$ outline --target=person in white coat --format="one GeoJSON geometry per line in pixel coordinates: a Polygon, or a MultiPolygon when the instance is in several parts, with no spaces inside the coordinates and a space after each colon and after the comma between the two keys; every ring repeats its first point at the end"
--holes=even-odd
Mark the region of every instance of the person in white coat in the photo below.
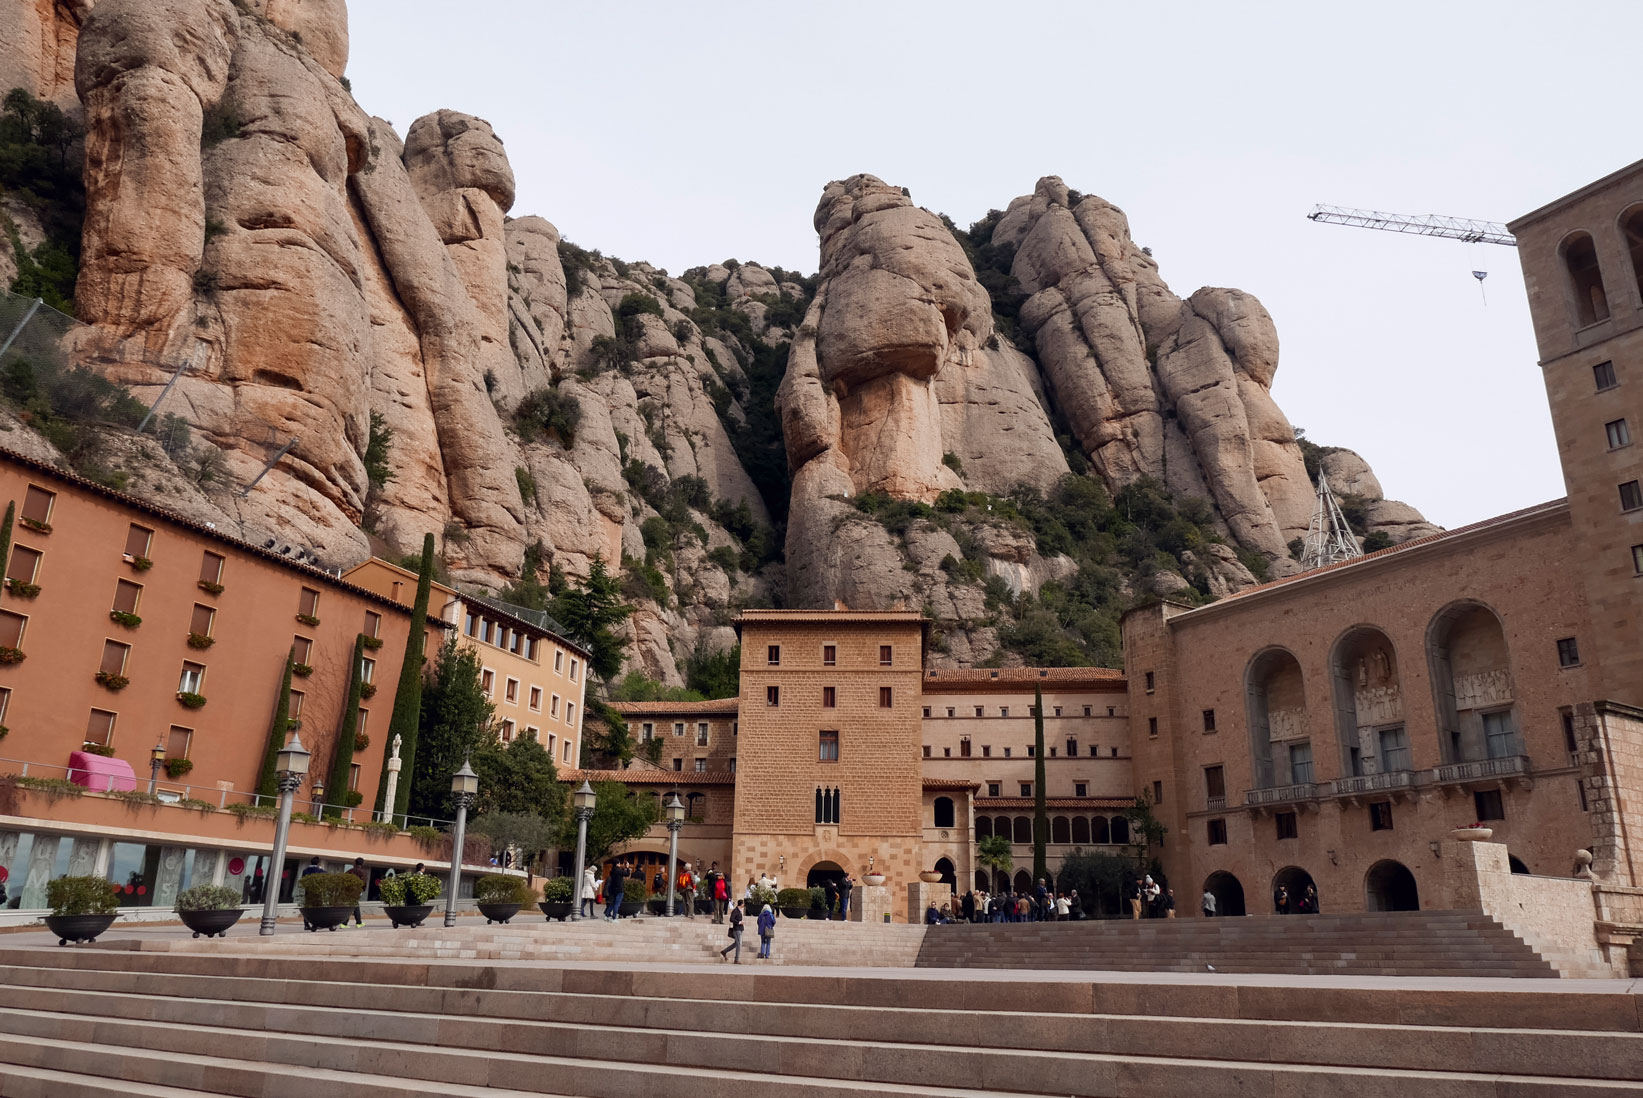
{"type": "Polygon", "coordinates": [[[592,865],[585,868],[581,886],[579,916],[592,918],[597,888],[596,870],[592,865]]]}

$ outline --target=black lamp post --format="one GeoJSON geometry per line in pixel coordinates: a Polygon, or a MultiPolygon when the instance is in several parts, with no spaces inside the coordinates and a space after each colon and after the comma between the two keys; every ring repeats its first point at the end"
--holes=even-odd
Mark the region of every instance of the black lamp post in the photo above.
{"type": "Polygon", "coordinates": [[[466,758],[461,768],[453,775],[451,788],[457,813],[454,829],[444,926],[455,926],[457,894],[460,882],[461,862],[464,844],[467,812],[477,798],[478,778],[466,758]]]}
{"type": "Polygon", "coordinates": [[[266,937],[274,933],[294,796],[308,770],[311,754],[301,745],[297,731],[292,730],[289,741],[276,755],[277,786],[279,794],[279,812],[270,869],[265,887],[264,907],[259,934],[266,937]]]}

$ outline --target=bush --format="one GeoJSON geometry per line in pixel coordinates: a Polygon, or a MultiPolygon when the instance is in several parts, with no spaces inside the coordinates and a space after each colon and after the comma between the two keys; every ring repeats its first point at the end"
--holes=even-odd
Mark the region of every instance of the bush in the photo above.
{"type": "MultiPolygon", "coordinates": [[[[752,898],[747,901],[743,909],[757,914],[764,905],[768,904],[774,907],[779,907],[779,897],[776,890],[767,886],[756,885],[753,890],[752,898]]],[[[800,902],[800,906],[808,907],[808,895],[800,902]]]]}
{"type": "Polygon", "coordinates": [[[347,873],[319,873],[298,878],[297,887],[301,894],[298,907],[352,907],[357,905],[363,885],[359,878],[347,873]]]}
{"type": "Polygon", "coordinates": [[[571,877],[555,877],[544,882],[542,889],[542,899],[546,902],[572,902],[575,891],[571,877]]]}
{"type": "Polygon", "coordinates": [[[425,873],[405,873],[381,880],[379,886],[381,901],[388,906],[416,906],[428,904],[442,895],[442,883],[438,877],[425,873]]]}
{"type": "Polygon", "coordinates": [[[474,894],[477,903],[492,904],[527,903],[532,902],[534,894],[523,878],[504,874],[495,874],[482,877],[475,883],[474,894]]]}
{"type": "Polygon", "coordinates": [[[175,909],[179,911],[211,911],[236,909],[242,906],[242,896],[239,890],[221,886],[197,885],[181,892],[176,896],[175,909]]]}
{"type": "Polygon", "coordinates": [[[776,906],[783,909],[794,908],[809,909],[812,905],[812,898],[811,891],[807,888],[795,888],[782,888],[776,895],[776,906]]]}
{"type": "MultiPolygon", "coordinates": [[[[574,445],[577,430],[582,414],[579,403],[556,387],[545,387],[534,390],[523,398],[515,409],[514,423],[524,441],[535,441],[540,437],[555,437],[568,449],[574,445]]],[[[524,486],[522,482],[521,491],[524,495],[524,486]]]]}
{"type": "Polygon", "coordinates": [[[94,876],[63,876],[47,883],[47,901],[54,915],[61,916],[108,914],[114,912],[118,906],[117,895],[112,884],[105,878],[94,876]]]}
{"type": "Polygon", "coordinates": [[[427,846],[437,843],[443,838],[444,833],[437,828],[427,825],[417,825],[404,829],[407,835],[427,846]]]}
{"type": "Polygon", "coordinates": [[[625,903],[643,903],[649,895],[649,884],[643,879],[637,876],[627,878],[623,883],[623,899],[625,903]]]}

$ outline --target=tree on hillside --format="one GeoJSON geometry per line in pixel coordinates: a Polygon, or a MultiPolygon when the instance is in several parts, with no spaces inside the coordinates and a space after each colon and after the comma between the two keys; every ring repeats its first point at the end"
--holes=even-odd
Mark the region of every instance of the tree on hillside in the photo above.
{"type": "Polygon", "coordinates": [[[421,708],[415,769],[411,769],[407,791],[409,812],[414,815],[449,818],[450,776],[488,740],[494,708],[481,687],[479,654],[470,646],[458,644],[454,636],[441,647],[433,669],[421,691],[421,708]]]}
{"type": "Polygon", "coordinates": [[[1045,742],[1042,688],[1035,682],[1034,727],[1035,733],[1034,804],[1035,810],[1033,832],[1033,874],[1035,881],[1046,880],[1048,876],[1047,861],[1047,840],[1049,828],[1045,787],[1046,781],[1045,742]]]}
{"type": "Polygon", "coordinates": [[[614,629],[631,615],[633,608],[621,601],[620,580],[609,573],[601,557],[595,556],[588,577],[577,586],[570,586],[552,602],[551,613],[565,627],[568,638],[590,651],[589,671],[601,680],[610,681],[620,672],[624,657],[623,641],[614,629]]]}
{"type": "Polygon", "coordinates": [[[717,653],[707,653],[700,648],[686,661],[685,671],[687,684],[690,689],[709,699],[731,698],[739,695],[739,670],[742,648],[738,645],[717,653]]]}
{"type": "Polygon", "coordinates": [[[402,779],[393,805],[383,804],[387,785],[388,765],[395,736],[400,739],[401,774],[413,777],[417,772],[418,731],[420,726],[424,652],[428,610],[435,559],[433,533],[425,534],[410,625],[383,753],[383,764],[377,795],[377,809],[385,816],[403,815],[409,806],[412,781],[402,779]]]}
{"type": "Polygon", "coordinates": [[[265,745],[265,751],[257,782],[257,792],[262,796],[271,798],[277,795],[278,774],[276,770],[277,754],[286,741],[288,731],[293,723],[289,717],[290,702],[294,662],[294,650],[288,650],[287,658],[284,662],[283,675],[265,745]]]}

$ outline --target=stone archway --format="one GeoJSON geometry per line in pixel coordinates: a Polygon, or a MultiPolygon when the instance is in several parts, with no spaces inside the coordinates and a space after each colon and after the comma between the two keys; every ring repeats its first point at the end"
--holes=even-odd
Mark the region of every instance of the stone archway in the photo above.
{"type": "Polygon", "coordinates": [[[933,869],[941,874],[941,884],[946,885],[950,890],[957,891],[957,882],[955,865],[950,858],[943,856],[936,861],[933,869]]]}
{"type": "Polygon", "coordinates": [[[1296,866],[1286,866],[1275,874],[1272,881],[1272,898],[1273,910],[1278,911],[1278,894],[1281,888],[1287,893],[1287,914],[1298,914],[1302,912],[1302,904],[1308,888],[1312,888],[1316,897],[1315,884],[1310,874],[1305,870],[1296,866]]]}
{"type": "Polygon", "coordinates": [[[1207,877],[1204,888],[1216,899],[1215,917],[1242,916],[1246,914],[1245,896],[1243,887],[1237,876],[1225,871],[1216,871],[1207,877]]]}
{"type": "MultiPolygon", "coordinates": [[[[836,883],[844,878],[845,872],[841,866],[831,861],[818,861],[805,872],[804,887],[823,887],[825,882],[830,880],[836,883]]],[[[784,887],[789,883],[783,881],[784,887]]]]}
{"type": "Polygon", "coordinates": [[[1371,911],[1414,911],[1420,909],[1417,884],[1411,871],[1400,862],[1393,860],[1383,860],[1371,866],[1365,878],[1366,908],[1371,911]]]}
{"type": "MultiPolygon", "coordinates": [[[[812,851],[799,861],[796,868],[791,871],[792,881],[807,880],[812,870],[825,863],[839,870],[841,874],[847,874],[856,878],[859,885],[861,872],[849,857],[839,850],[829,848],[812,851]]],[[[791,886],[792,882],[783,878],[780,883],[785,887],[791,886]]]]}

